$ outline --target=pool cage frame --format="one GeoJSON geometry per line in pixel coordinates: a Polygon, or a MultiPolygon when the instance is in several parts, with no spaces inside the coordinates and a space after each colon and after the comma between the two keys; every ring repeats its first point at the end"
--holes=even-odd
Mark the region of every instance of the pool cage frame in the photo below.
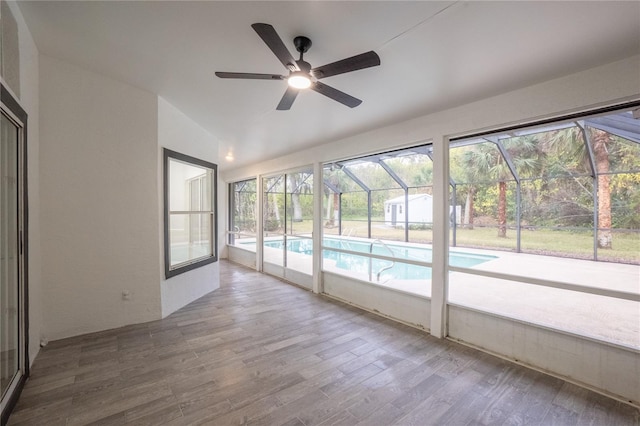
{"type": "MultiPolygon", "coordinates": [[[[640,102],[622,108],[618,107],[598,111],[587,116],[582,114],[536,123],[535,127],[529,126],[521,126],[480,134],[451,139],[449,148],[486,143],[493,143],[503,159],[516,186],[515,220],[516,242],[515,252],[521,253],[522,209],[522,182],[541,178],[522,178],[519,174],[512,157],[502,141],[514,137],[578,127],[588,160],[589,176],[592,181],[593,215],[593,260],[598,260],[598,234],[600,230],[598,220],[599,209],[598,196],[598,182],[601,175],[608,175],[639,172],[632,170],[604,173],[598,173],[589,128],[601,130],[640,145],[640,102]],[[631,115],[623,113],[631,108],[631,115]]],[[[414,147],[392,151],[345,160],[325,163],[323,169],[340,170],[367,194],[367,238],[372,239],[372,191],[377,190],[366,185],[349,167],[354,162],[360,163],[364,161],[378,164],[404,192],[404,242],[409,242],[409,191],[410,187],[384,160],[402,155],[423,154],[433,162],[433,148],[431,143],[414,147]]],[[[451,246],[457,247],[457,186],[467,182],[457,182],[449,175],[449,185],[451,189],[451,206],[450,226],[452,231],[451,246]]],[[[323,173],[323,185],[332,192],[338,194],[339,204],[337,218],[339,235],[343,235],[342,216],[342,195],[353,191],[344,191],[327,180],[323,173]]],[[[487,183],[499,183],[499,179],[487,183]]]]}

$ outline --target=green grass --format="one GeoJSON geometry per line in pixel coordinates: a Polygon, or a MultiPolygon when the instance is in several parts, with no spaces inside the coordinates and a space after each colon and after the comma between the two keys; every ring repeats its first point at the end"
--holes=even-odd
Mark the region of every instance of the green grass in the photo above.
{"type": "MultiPolygon", "coordinates": [[[[521,230],[521,251],[527,253],[550,255],[588,259],[593,259],[594,236],[588,232],[565,231],[555,230],[521,230]]],[[[498,238],[496,228],[476,228],[472,230],[458,229],[456,237],[457,246],[465,247],[480,247],[515,250],[516,246],[516,230],[508,230],[506,238],[498,238]]],[[[613,249],[598,249],[598,260],[640,264],[640,233],[616,233],[613,237],[613,249]]]]}
{"type": "MultiPolygon", "coordinates": [[[[593,235],[588,232],[562,231],[555,230],[521,230],[521,251],[527,253],[550,255],[588,259],[593,259],[593,235]]],[[[515,251],[517,243],[515,230],[509,229],[506,238],[498,238],[496,228],[483,228],[477,227],[472,230],[458,228],[456,232],[456,247],[471,247],[515,251]]],[[[628,263],[640,264],[640,233],[615,233],[613,237],[613,249],[598,249],[598,255],[599,260],[628,263]]],[[[404,229],[385,228],[377,228],[373,226],[372,231],[372,237],[377,238],[404,241],[404,229]]],[[[351,231],[351,236],[367,237],[367,222],[355,221],[343,221],[343,233],[351,231]]],[[[432,230],[409,230],[409,238],[411,242],[424,243],[432,243],[432,230]]],[[[451,231],[450,236],[450,245],[454,244],[451,231]]],[[[337,233],[337,229],[333,229],[328,231],[333,234],[337,233]]]]}
{"type": "MultiPolygon", "coordinates": [[[[532,230],[522,229],[521,234],[521,251],[527,253],[586,259],[593,259],[593,235],[589,232],[568,231],[560,230],[532,230]]],[[[458,228],[456,234],[456,247],[469,247],[516,251],[516,230],[508,229],[506,238],[498,238],[496,228],[477,227],[472,230],[458,228]]],[[[633,233],[613,233],[613,249],[598,249],[598,260],[614,262],[640,264],[640,232],[633,233]]],[[[372,224],[372,238],[391,240],[404,241],[404,229],[387,227],[380,222],[372,224]]],[[[342,224],[342,234],[363,238],[367,238],[367,224],[366,220],[344,220],[342,224]]],[[[422,243],[432,243],[432,230],[409,230],[409,242],[422,243]]],[[[312,220],[305,220],[293,224],[294,233],[312,233],[312,220]]],[[[324,227],[324,233],[328,235],[337,235],[338,227],[330,228],[324,227]]],[[[450,232],[450,244],[453,244],[452,232],[450,232]]]]}

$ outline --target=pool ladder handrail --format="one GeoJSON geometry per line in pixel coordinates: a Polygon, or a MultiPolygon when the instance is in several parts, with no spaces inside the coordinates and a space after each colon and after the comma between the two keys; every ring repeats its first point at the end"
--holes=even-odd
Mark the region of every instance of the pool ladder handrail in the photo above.
{"type": "MultiPolygon", "coordinates": [[[[376,239],[370,243],[370,254],[372,254],[374,243],[380,243],[384,247],[390,252],[392,257],[396,257],[392,249],[383,241],[379,239],[376,239]]],[[[391,265],[385,266],[378,271],[376,275],[376,281],[380,283],[380,277],[383,272],[394,267],[395,265],[395,261],[392,261],[391,265]]],[[[372,281],[372,258],[370,258],[369,267],[369,281],[372,281]]]]}
{"type": "MultiPolygon", "coordinates": [[[[353,249],[349,243],[341,239],[339,239],[339,243],[341,247],[341,248],[349,250],[353,250],[353,249]]],[[[350,237],[353,230],[353,228],[346,228],[345,231],[339,236],[344,236],[345,232],[348,231],[347,235],[346,236],[347,238],[350,237]]]]}

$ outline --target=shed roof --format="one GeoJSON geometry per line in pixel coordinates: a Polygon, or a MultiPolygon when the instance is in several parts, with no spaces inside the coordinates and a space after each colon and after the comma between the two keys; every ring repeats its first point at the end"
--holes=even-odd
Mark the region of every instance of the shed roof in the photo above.
{"type": "MultiPolygon", "coordinates": [[[[397,197],[391,199],[385,200],[385,204],[389,203],[392,204],[404,204],[405,200],[405,195],[397,197]]],[[[408,196],[409,203],[413,200],[426,197],[431,198],[432,198],[432,196],[428,194],[413,194],[408,196]]]]}

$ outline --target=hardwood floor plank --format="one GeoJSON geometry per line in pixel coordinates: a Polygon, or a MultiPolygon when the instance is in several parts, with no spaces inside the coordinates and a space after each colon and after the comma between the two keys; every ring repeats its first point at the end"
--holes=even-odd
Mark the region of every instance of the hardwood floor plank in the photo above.
{"type": "MultiPolygon", "coordinates": [[[[344,374],[340,371],[336,369],[331,369],[322,372],[317,375],[310,378],[293,386],[283,389],[275,394],[275,395],[283,406],[284,405],[297,400],[315,391],[318,391],[320,387],[336,381],[344,377],[344,374]]],[[[321,394],[326,397],[325,393],[321,394]]]]}
{"type": "MultiPolygon", "coordinates": [[[[359,426],[371,426],[390,425],[400,418],[406,415],[408,413],[393,405],[388,403],[377,407],[373,406],[368,406],[368,411],[360,414],[362,420],[356,423],[359,426]]],[[[349,412],[353,414],[353,410],[350,407],[349,412]]]]}
{"type": "Polygon", "coordinates": [[[34,363],[31,376],[9,421],[9,425],[80,425],[91,424],[118,425],[230,425],[235,424],[299,426],[328,425],[426,425],[430,424],[517,425],[533,424],[640,425],[640,410],[583,388],[452,342],[434,338],[423,332],[247,269],[221,260],[221,288],[197,300],[164,319],[56,341],[43,348],[34,363]]]}
{"type": "Polygon", "coordinates": [[[320,390],[328,396],[330,396],[336,393],[352,386],[360,383],[382,371],[383,370],[371,363],[352,372],[329,384],[320,387],[320,390]]]}
{"type": "Polygon", "coordinates": [[[573,411],[560,406],[555,404],[552,404],[545,417],[542,421],[542,423],[552,426],[557,425],[574,425],[578,423],[579,414],[573,411]]]}
{"type": "Polygon", "coordinates": [[[50,391],[55,391],[60,392],[65,386],[70,385],[74,383],[76,378],[75,376],[69,376],[50,382],[30,387],[22,393],[23,400],[30,396],[37,395],[50,391]]]}
{"type": "Polygon", "coordinates": [[[186,414],[182,408],[182,403],[180,406],[183,415],[165,423],[168,426],[178,426],[204,424],[215,424],[215,419],[224,414],[232,410],[231,402],[225,400],[217,402],[203,405],[200,409],[191,411],[186,414]]]}
{"type": "Polygon", "coordinates": [[[319,426],[349,426],[353,425],[357,423],[357,419],[347,411],[344,410],[326,420],[319,424],[319,426]]]}
{"type": "Polygon", "coordinates": [[[324,371],[339,367],[340,366],[347,362],[354,360],[357,356],[352,353],[347,351],[337,356],[323,361],[307,368],[299,372],[306,380],[317,375],[324,371]]]}
{"type": "Polygon", "coordinates": [[[337,367],[339,370],[345,374],[348,374],[360,368],[373,363],[379,359],[379,358],[388,353],[382,349],[374,349],[373,351],[367,352],[362,355],[358,356],[354,359],[337,367]]]}
{"type": "Polygon", "coordinates": [[[281,400],[278,398],[279,403],[272,407],[272,409],[260,416],[251,419],[247,424],[256,425],[263,425],[265,426],[279,424],[285,424],[293,421],[296,419],[300,420],[298,416],[299,414],[323,401],[327,401],[328,397],[318,389],[314,390],[286,404],[282,404],[281,400]]]}
{"type": "Polygon", "coordinates": [[[368,391],[365,387],[358,385],[354,385],[342,389],[326,400],[318,402],[298,413],[298,418],[307,426],[313,426],[321,423],[338,413],[350,407],[353,403],[361,398],[363,393],[368,391]]]}
{"type": "Polygon", "coordinates": [[[438,420],[443,414],[451,408],[451,404],[433,395],[429,397],[412,410],[410,412],[393,423],[394,425],[415,426],[436,425],[441,424],[438,420]]]}
{"type": "Polygon", "coordinates": [[[183,416],[174,394],[169,396],[163,397],[135,407],[124,412],[125,419],[125,423],[129,424],[132,423],[136,425],[158,425],[183,416]]]}
{"type": "Polygon", "coordinates": [[[559,379],[539,373],[536,379],[527,389],[526,397],[514,410],[514,411],[504,423],[508,425],[537,424],[542,422],[550,408],[553,400],[556,396],[564,382],[559,379]]]}
{"type": "Polygon", "coordinates": [[[490,415],[482,419],[483,412],[490,403],[490,399],[471,390],[460,394],[451,407],[440,416],[433,416],[433,420],[437,424],[449,424],[453,425],[460,424],[467,424],[475,422],[479,420],[481,424],[486,425],[494,424],[495,419],[490,415]],[[483,420],[487,420],[486,424],[483,420]]]}
{"type": "Polygon", "coordinates": [[[25,404],[16,407],[9,419],[9,425],[43,424],[49,419],[53,422],[59,421],[61,418],[66,425],[67,412],[68,413],[72,404],[72,397],[67,397],[47,404],[32,406],[25,404]]]}

